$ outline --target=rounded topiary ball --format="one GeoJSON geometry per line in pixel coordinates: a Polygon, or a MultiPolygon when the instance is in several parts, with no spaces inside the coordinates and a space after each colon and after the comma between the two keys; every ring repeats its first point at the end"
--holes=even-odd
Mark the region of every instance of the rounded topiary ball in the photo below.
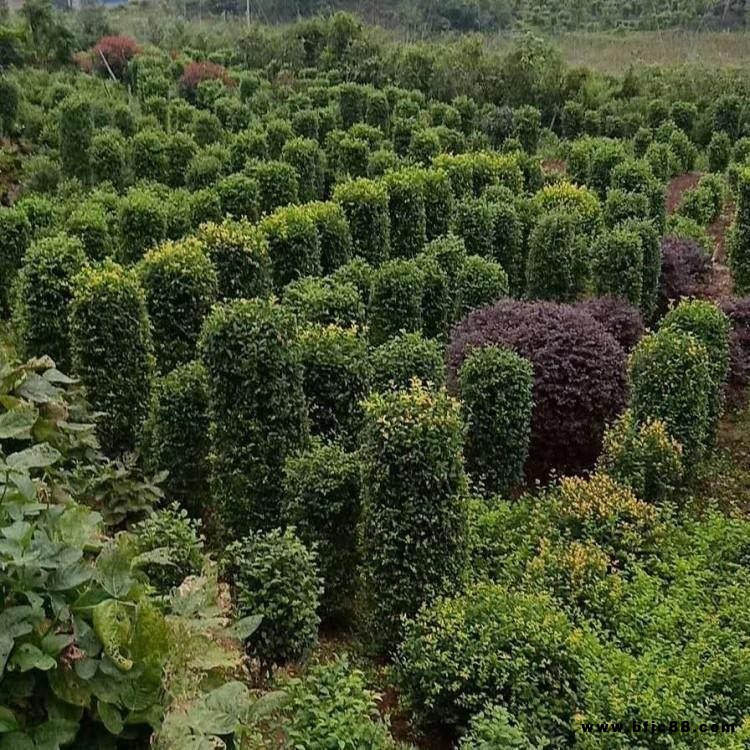
{"type": "Polygon", "coordinates": [[[600,450],[605,426],[622,411],[626,402],[626,355],[617,341],[587,313],[572,306],[552,303],[532,303],[507,300],[473,312],[454,328],[448,350],[449,382],[455,388],[458,371],[472,348],[493,345],[506,346],[532,362],[534,369],[532,433],[526,476],[544,476],[555,470],[562,472],[577,472],[592,467],[600,450]]]}

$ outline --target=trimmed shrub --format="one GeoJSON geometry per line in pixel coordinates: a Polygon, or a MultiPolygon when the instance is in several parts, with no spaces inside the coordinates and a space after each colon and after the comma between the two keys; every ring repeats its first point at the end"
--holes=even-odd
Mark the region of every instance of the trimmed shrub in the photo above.
{"type": "Polygon", "coordinates": [[[370,339],[375,346],[402,332],[422,331],[422,319],[423,275],[415,260],[394,260],[386,262],[374,272],[368,310],[370,325],[370,339]]]}
{"type": "Polygon", "coordinates": [[[362,460],[363,511],[362,532],[363,610],[369,636],[377,650],[392,651],[400,640],[403,616],[414,616],[423,604],[448,591],[459,578],[463,565],[466,512],[462,498],[465,482],[461,452],[462,430],[459,405],[443,391],[432,392],[415,383],[409,390],[372,395],[365,405],[366,425],[363,435],[362,460]]]}
{"type": "Polygon", "coordinates": [[[263,668],[269,671],[272,666],[279,665],[305,657],[317,643],[319,620],[317,613],[321,589],[321,581],[317,569],[317,553],[312,549],[307,549],[290,528],[285,531],[274,529],[267,532],[255,532],[228,546],[224,553],[222,567],[231,583],[238,613],[241,617],[261,615],[262,622],[247,644],[248,652],[257,658],[263,668]]]}
{"type": "Polygon", "coordinates": [[[221,204],[222,214],[238,219],[245,219],[256,222],[259,217],[258,196],[258,186],[255,180],[242,173],[234,173],[219,180],[216,184],[215,188],[221,204]]]}
{"type": "Polygon", "coordinates": [[[507,274],[500,264],[492,260],[474,255],[470,255],[465,258],[458,276],[456,294],[459,316],[465,315],[471,311],[494,303],[509,295],[509,284],[507,274]]]}
{"type": "Polygon", "coordinates": [[[560,210],[556,210],[542,216],[532,231],[530,238],[526,270],[526,291],[530,299],[565,301],[575,300],[584,290],[589,274],[583,239],[579,232],[579,224],[577,215],[560,210]]]}
{"type": "Polygon", "coordinates": [[[513,132],[513,136],[518,139],[525,151],[530,154],[535,153],[537,149],[541,132],[541,112],[536,108],[532,106],[523,106],[514,110],[513,117],[514,125],[513,132]]]}
{"type": "Polygon", "coordinates": [[[431,258],[436,261],[447,276],[448,283],[446,304],[449,310],[449,321],[452,322],[460,317],[459,278],[467,257],[464,241],[454,235],[450,234],[434,240],[427,244],[423,253],[424,258],[431,258]]]}
{"type": "Polygon", "coordinates": [[[164,202],[156,192],[142,188],[132,188],[121,201],[118,212],[119,255],[124,263],[137,263],[147,250],[161,243],[166,238],[167,224],[164,202]]]}
{"type": "Polygon", "coordinates": [[[83,245],[77,240],[62,234],[41,239],[31,244],[26,252],[17,280],[14,320],[20,346],[25,358],[50,356],[61,371],[70,371],[70,341],[68,313],[73,294],[73,278],[85,267],[86,261],[83,245]]]}
{"type": "Polygon", "coordinates": [[[731,231],[728,263],[734,282],[735,291],[739,294],[744,294],[750,291],[750,167],[746,167],[739,170],[737,177],[737,206],[735,218],[731,231]]]}
{"type": "Polygon", "coordinates": [[[613,188],[608,191],[604,209],[604,218],[606,226],[613,229],[630,220],[639,220],[650,217],[650,208],[648,196],[643,193],[626,191],[619,188],[613,188]]]}
{"type": "Polygon", "coordinates": [[[195,361],[178,367],[154,382],[148,418],[144,431],[144,457],[150,470],[157,472],[167,472],[163,482],[165,495],[174,500],[193,517],[209,520],[213,511],[210,501],[208,478],[209,430],[207,375],[202,363],[195,361]]]}
{"type": "Polygon", "coordinates": [[[388,196],[390,227],[390,251],[392,257],[413,258],[422,250],[426,241],[426,216],[424,196],[424,181],[420,170],[405,169],[386,175],[385,180],[388,196]]]}
{"type": "Polygon", "coordinates": [[[25,158],[22,167],[22,184],[26,192],[43,193],[47,194],[55,192],[61,179],[60,165],[58,161],[44,154],[38,154],[25,158]]]}
{"type": "Polygon", "coordinates": [[[294,168],[289,164],[279,161],[258,162],[254,161],[248,163],[246,171],[258,184],[258,204],[262,215],[270,214],[280,207],[298,202],[299,194],[299,178],[294,168]]]}
{"type": "Polygon", "coordinates": [[[729,341],[731,322],[719,307],[710,301],[692,300],[682,302],[666,314],[660,325],[660,330],[668,330],[684,334],[692,334],[707,351],[713,385],[709,402],[709,440],[715,440],[724,405],[724,391],[728,376],[730,360],[730,346],[729,341]]]}
{"type": "Polygon", "coordinates": [[[308,325],[299,334],[299,345],[304,374],[303,387],[310,418],[311,432],[327,440],[340,439],[345,445],[354,445],[362,422],[361,402],[367,394],[369,386],[367,343],[355,328],[344,329],[337,326],[308,325]]]}
{"type": "Polygon", "coordinates": [[[13,281],[20,267],[25,253],[32,239],[32,228],[26,213],[18,207],[8,207],[0,206],[0,247],[2,251],[0,255],[0,312],[7,314],[11,303],[11,292],[13,281]]]}
{"type": "Polygon", "coordinates": [[[189,200],[191,216],[192,217],[191,224],[193,228],[197,228],[201,225],[208,222],[221,222],[224,217],[221,208],[220,200],[217,192],[211,188],[206,188],[189,193],[189,200]]]}
{"type": "Polygon", "coordinates": [[[193,138],[186,133],[176,132],[162,138],[164,145],[165,170],[164,175],[165,182],[172,187],[181,187],[185,185],[188,169],[198,153],[198,146],[193,138]]]}
{"type": "Polygon", "coordinates": [[[533,373],[531,363],[509,350],[489,345],[471,352],[464,362],[459,373],[459,388],[467,429],[464,450],[468,474],[489,496],[508,491],[522,480],[524,466],[528,453],[531,432],[533,373]]]}
{"type": "Polygon", "coordinates": [[[435,258],[422,254],[415,259],[422,276],[422,331],[425,337],[445,340],[453,316],[452,301],[449,277],[435,258]]]}
{"type": "Polygon", "coordinates": [[[16,83],[4,77],[0,77],[0,134],[11,136],[18,111],[19,95],[19,89],[16,83]]]}
{"type": "Polygon", "coordinates": [[[280,209],[263,220],[260,226],[267,239],[275,286],[280,289],[295,279],[310,275],[317,275],[321,272],[319,239],[315,223],[304,206],[290,206],[280,209]]]}
{"type": "Polygon", "coordinates": [[[453,220],[453,232],[464,241],[467,252],[471,255],[477,255],[489,259],[493,258],[494,216],[493,205],[481,198],[467,198],[456,202],[453,220]]]}
{"type": "Polygon", "coordinates": [[[637,497],[648,502],[659,503],[670,499],[681,483],[683,474],[682,447],[668,432],[666,425],[662,421],[648,418],[640,425],[634,418],[629,409],[606,431],[601,455],[597,464],[597,470],[606,473],[619,483],[630,488],[637,497]]]}
{"type": "Polygon", "coordinates": [[[141,568],[159,594],[168,595],[189,576],[197,576],[201,574],[205,557],[203,551],[204,539],[202,535],[200,521],[189,518],[185,510],[181,510],[178,504],[174,503],[168,507],[156,510],[144,520],[134,525],[132,531],[136,554],[147,555],[158,550],[162,559],[157,563],[148,563],[141,568]]]}
{"type": "Polygon", "coordinates": [[[438,387],[445,383],[445,365],[442,346],[438,341],[426,339],[419,333],[404,333],[373,349],[370,356],[371,380],[373,390],[382,392],[390,390],[408,389],[414,379],[438,387]]]}
{"type": "Polygon", "coordinates": [[[626,229],[614,229],[605,233],[598,238],[593,250],[593,261],[592,266],[594,286],[597,293],[602,296],[608,295],[622,298],[634,305],[640,305],[643,294],[643,248],[639,235],[626,229]]]}
{"type": "MultiPolygon", "coordinates": [[[[665,230],[667,235],[685,239],[690,239],[695,241],[702,247],[704,252],[709,255],[713,252],[712,241],[705,228],[692,219],[676,213],[668,217],[665,230]]],[[[728,240],[730,259],[734,235],[732,229],[730,229],[728,240]]]]}
{"type": "Polygon", "coordinates": [[[153,368],[152,346],[149,322],[143,292],[134,275],[110,261],[100,267],[84,270],[73,279],[74,291],[70,311],[70,330],[73,371],[80,377],[88,400],[103,416],[97,423],[97,430],[103,449],[110,454],[131,450],[136,446],[148,409],[153,368]]]}
{"type": "Polygon", "coordinates": [[[83,245],[87,257],[92,260],[102,260],[112,254],[112,239],[110,235],[108,217],[104,208],[100,204],[90,201],[80,204],[68,217],[65,222],[65,231],[71,236],[80,240],[83,245]]]}
{"type": "Polygon", "coordinates": [[[41,236],[46,235],[52,230],[57,221],[56,208],[55,204],[51,198],[45,195],[34,193],[29,193],[15,202],[14,206],[25,213],[31,228],[31,235],[33,239],[37,239],[41,236]]]}
{"type": "Polygon", "coordinates": [[[638,309],[621,298],[611,297],[598,297],[577,302],[576,307],[591,315],[620,345],[626,353],[632,350],[645,333],[644,319],[638,309]]]}
{"type": "Polygon", "coordinates": [[[313,324],[341,326],[342,327],[360,326],[364,324],[366,313],[365,305],[359,290],[351,282],[339,281],[330,277],[304,277],[288,285],[283,291],[283,302],[292,309],[300,321],[313,324]]]}
{"type": "Polygon", "coordinates": [[[185,183],[188,189],[193,191],[205,188],[212,187],[219,179],[223,171],[223,166],[222,162],[215,153],[204,151],[198,151],[191,160],[185,175],[185,183]]]}
{"type": "Polygon", "coordinates": [[[480,583],[472,586],[459,597],[440,599],[432,606],[424,609],[405,627],[405,638],[399,654],[398,682],[403,694],[421,720],[456,727],[465,726],[470,718],[500,697],[519,719],[526,733],[536,742],[547,742],[564,746],[573,736],[572,718],[576,710],[575,689],[581,678],[577,657],[574,627],[549,596],[515,592],[496,584],[480,583]]]}
{"type": "Polygon", "coordinates": [[[390,243],[390,225],[388,195],[385,184],[365,179],[359,179],[337,185],[334,192],[334,200],[341,205],[348,221],[352,237],[352,245],[353,255],[360,256],[372,265],[378,265],[388,259],[390,243]]]}
{"type": "Polygon", "coordinates": [[[281,155],[281,160],[292,166],[297,174],[299,180],[298,197],[301,202],[309,202],[323,197],[323,172],[322,153],[317,141],[304,138],[294,138],[284,145],[281,155]]]}
{"type": "Polygon", "coordinates": [[[669,144],[658,142],[654,142],[649,145],[646,151],[644,158],[650,165],[654,174],[658,180],[665,182],[676,175],[680,171],[680,167],[677,156],[669,144]]]}
{"type": "Polygon", "coordinates": [[[369,264],[360,257],[356,257],[349,261],[334,272],[331,276],[332,280],[338,283],[351,283],[356,287],[364,300],[369,301],[370,292],[375,271],[369,264]]]}
{"type": "Polygon", "coordinates": [[[94,183],[110,182],[117,188],[121,188],[125,184],[127,161],[127,146],[125,140],[118,130],[104,129],[92,136],[89,154],[91,170],[91,176],[94,183]]]}
{"type": "Polygon", "coordinates": [[[306,211],[315,224],[319,240],[321,255],[321,270],[324,275],[330,274],[350,260],[352,249],[352,239],[347,219],[342,207],[334,202],[313,202],[305,206],[306,211]]]}
{"type": "Polygon", "coordinates": [[[285,522],[294,527],[301,540],[310,548],[317,548],[323,585],[321,609],[325,616],[339,615],[351,609],[356,588],[359,557],[356,532],[360,516],[360,463],[356,454],[346,452],[337,444],[316,443],[311,448],[297,456],[289,457],[284,467],[283,496],[283,515],[285,522]]]}
{"type": "Polygon", "coordinates": [[[659,279],[657,311],[660,316],[665,314],[671,305],[683,299],[699,296],[709,278],[711,259],[695,241],[668,236],[661,241],[661,266],[659,279]]]}
{"type": "Polygon", "coordinates": [[[90,176],[90,150],[94,129],[92,102],[78,95],[72,94],[61,102],[58,111],[58,128],[60,148],[60,159],[63,172],[65,176],[79,179],[86,185],[90,176]]]}
{"type": "Polygon", "coordinates": [[[631,406],[634,419],[641,424],[650,418],[663,421],[672,436],[683,445],[686,469],[691,469],[708,448],[713,384],[712,372],[706,349],[694,336],[666,329],[644,338],[633,351],[630,362],[631,406]]]}
{"type": "Polygon", "coordinates": [[[525,273],[526,259],[524,255],[523,236],[521,221],[515,208],[511,203],[492,203],[493,257],[504,269],[508,277],[510,292],[513,296],[520,296],[525,288],[525,273]]]}
{"type": "Polygon", "coordinates": [[[138,266],[139,279],[143,288],[148,312],[151,323],[157,367],[164,373],[195,358],[198,338],[204,321],[217,297],[217,275],[203,246],[197,239],[187,239],[181,242],[168,242],[148,252],[138,266]]]}
{"type": "Polygon", "coordinates": [[[389,723],[381,717],[378,710],[378,696],[366,688],[366,677],[360,670],[353,669],[345,659],[338,657],[333,661],[327,661],[308,670],[303,678],[282,682],[280,686],[287,699],[284,703],[281,724],[285,747],[306,748],[335,748],[339,750],[397,750],[397,743],[391,738],[389,723]]]}
{"type": "Polygon", "coordinates": [[[744,390],[750,381],[750,298],[729,297],[720,302],[719,306],[731,322],[732,328],[730,334],[730,365],[728,378],[729,394],[734,406],[737,401],[741,402],[744,390]]]}
{"type": "Polygon", "coordinates": [[[268,295],[272,288],[272,269],[267,239],[260,229],[243,220],[237,221],[227,219],[220,224],[210,223],[202,225],[198,233],[198,238],[204,247],[216,272],[218,287],[218,298],[223,301],[234,299],[261,297],[268,295]]]}
{"type": "Polygon", "coordinates": [[[286,457],[305,445],[308,430],[303,391],[303,372],[296,340],[297,334],[295,319],[290,311],[271,300],[254,299],[238,301],[214,307],[204,326],[200,344],[200,352],[208,373],[211,426],[211,476],[214,504],[229,538],[238,538],[254,529],[277,526],[280,519],[281,471],[286,457]]]}
{"type": "Polygon", "coordinates": [[[707,148],[707,153],[709,165],[709,171],[715,173],[720,173],[726,170],[730,161],[732,150],[732,142],[729,136],[724,132],[715,132],[711,138],[707,148]]]}
{"type": "Polygon", "coordinates": [[[448,350],[449,383],[455,385],[460,367],[472,348],[491,345],[505,346],[530,361],[534,367],[534,408],[529,459],[526,469],[527,477],[543,476],[553,470],[570,473],[590,468],[599,454],[605,426],[623,410],[626,401],[625,354],[612,336],[588,314],[571,306],[548,303],[502,301],[492,306],[473,312],[453,329],[448,350]]]}
{"type": "MultiPolygon", "coordinates": [[[[505,707],[499,706],[492,706],[479,712],[470,722],[468,734],[460,739],[459,750],[493,750],[499,748],[506,750],[535,750],[534,746],[505,707]]],[[[575,104],[574,101],[567,104],[575,104]]]]}
{"type": "Polygon", "coordinates": [[[167,168],[167,157],[165,151],[165,135],[163,131],[154,129],[146,129],[138,132],[131,140],[131,161],[134,174],[140,179],[164,183],[166,182],[167,168]]]}
{"type": "Polygon", "coordinates": [[[421,172],[425,212],[425,220],[426,240],[431,241],[449,233],[453,218],[454,204],[454,198],[449,178],[447,174],[441,170],[435,169],[428,169],[421,172]]]}
{"type": "Polygon", "coordinates": [[[545,186],[532,198],[532,210],[539,216],[557,211],[570,216],[575,216],[578,226],[578,233],[592,243],[601,230],[603,221],[601,204],[595,193],[584,187],[579,187],[566,182],[561,182],[556,184],[545,186]]]}

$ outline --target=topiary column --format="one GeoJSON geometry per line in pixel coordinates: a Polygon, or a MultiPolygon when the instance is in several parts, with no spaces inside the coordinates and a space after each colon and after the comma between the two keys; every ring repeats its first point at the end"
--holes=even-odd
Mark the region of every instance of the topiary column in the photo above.
{"type": "Polygon", "coordinates": [[[363,492],[364,514],[362,528],[363,605],[366,627],[376,649],[389,652],[397,645],[401,635],[403,615],[413,616],[422,604],[447,591],[457,582],[463,565],[466,513],[462,498],[466,486],[462,456],[462,427],[459,404],[443,391],[428,391],[417,383],[408,390],[373,395],[365,404],[367,421],[363,437],[363,492]]]}
{"type": "Polygon", "coordinates": [[[77,178],[86,184],[89,180],[90,172],[89,151],[94,130],[93,110],[91,102],[84,97],[73,94],[67,97],[59,104],[59,121],[60,159],[64,176],[77,178]]]}
{"type": "Polygon", "coordinates": [[[293,313],[272,300],[256,299],[238,301],[215,307],[204,325],[200,343],[200,352],[208,373],[212,452],[211,456],[212,488],[216,511],[230,537],[238,538],[257,528],[268,528],[278,524],[280,519],[281,471],[286,457],[306,444],[308,428],[302,385],[303,372],[296,340],[297,332],[293,313]]]}
{"type": "Polygon", "coordinates": [[[365,179],[359,179],[339,184],[334,191],[334,200],[341,205],[348,220],[352,237],[352,248],[354,257],[358,255],[373,265],[378,265],[388,258],[390,238],[390,223],[388,207],[388,196],[386,188],[383,184],[365,179]]]}
{"type": "Polygon", "coordinates": [[[152,346],[149,323],[143,292],[134,275],[113,262],[106,262],[103,266],[82,271],[74,280],[74,293],[70,315],[70,330],[73,368],[85,387],[86,396],[96,410],[104,413],[98,422],[98,432],[105,452],[114,453],[133,449],[136,445],[148,409],[153,368],[152,346]]]}
{"type": "Polygon", "coordinates": [[[626,229],[615,229],[604,233],[598,238],[593,251],[592,273],[596,292],[599,296],[610,296],[623,298],[636,307],[641,304],[643,293],[643,246],[639,235],[626,229]]]}
{"type": "Polygon", "coordinates": [[[32,228],[25,211],[18,207],[0,207],[0,314],[7,314],[11,304],[11,291],[13,280],[21,265],[24,254],[32,239],[32,228]]]}
{"type": "Polygon", "coordinates": [[[389,200],[391,255],[395,257],[414,258],[423,248],[426,241],[426,218],[423,181],[419,170],[402,170],[388,174],[385,178],[389,200]]]}
{"type": "Polygon", "coordinates": [[[462,365],[459,375],[459,386],[467,427],[465,450],[467,469],[476,483],[489,495],[505,492],[521,481],[530,443],[533,402],[533,369],[530,362],[507,349],[492,346],[474,349],[462,365]]]}
{"type": "Polygon", "coordinates": [[[269,250],[273,271],[274,283],[279,289],[298,278],[311,275],[319,275],[321,270],[320,258],[321,254],[319,240],[316,225],[305,206],[290,206],[280,209],[265,219],[260,225],[268,241],[269,250]]]}
{"type": "Polygon", "coordinates": [[[735,294],[750,294],[750,167],[739,170],[737,178],[737,208],[735,218],[730,237],[729,254],[729,265],[734,282],[735,294]]]}
{"type": "Polygon", "coordinates": [[[374,274],[369,304],[370,338],[372,343],[377,345],[402,332],[422,331],[422,321],[423,275],[417,262],[413,260],[393,260],[382,265],[374,274]]]}

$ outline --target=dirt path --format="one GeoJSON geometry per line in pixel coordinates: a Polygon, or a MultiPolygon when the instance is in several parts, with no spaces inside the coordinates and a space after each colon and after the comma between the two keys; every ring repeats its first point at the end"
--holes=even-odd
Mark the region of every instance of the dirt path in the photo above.
{"type": "MultiPolygon", "coordinates": [[[[731,275],[726,264],[726,248],[727,234],[733,220],[735,205],[729,200],[718,219],[707,228],[707,232],[713,243],[712,268],[711,276],[704,291],[705,296],[710,299],[718,300],[731,296],[733,292],[733,285],[731,275]]],[[[701,172],[689,172],[673,179],[667,186],[666,205],[668,214],[672,214],[679,208],[685,191],[694,188],[702,176],[701,172]]]]}

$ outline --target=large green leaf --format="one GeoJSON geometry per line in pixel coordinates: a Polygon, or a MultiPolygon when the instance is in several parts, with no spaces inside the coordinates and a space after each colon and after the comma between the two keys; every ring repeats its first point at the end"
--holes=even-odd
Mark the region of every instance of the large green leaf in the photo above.
{"type": "Polygon", "coordinates": [[[0,733],[4,733],[13,732],[19,729],[19,725],[13,712],[8,708],[4,706],[0,706],[0,733]]]}
{"type": "Polygon", "coordinates": [[[135,580],[131,573],[131,562],[114,544],[110,544],[102,550],[97,559],[96,566],[96,575],[97,579],[108,594],[113,597],[119,599],[126,597],[133,587],[135,580]]]}
{"type": "Polygon", "coordinates": [[[207,694],[202,701],[190,712],[189,721],[193,729],[204,734],[226,735],[234,732],[246,711],[249,701],[249,691],[246,685],[240,682],[234,681],[225,684],[207,694]]]}
{"type": "Polygon", "coordinates": [[[57,450],[47,443],[40,443],[16,453],[9,455],[6,460],[8,466],[17,471],[24,471],[36,468],[44,468],[53,465],[61,458],[61,454],[57,450]]]}
{"type": "Polygon", "coordinates": [[[56,667],[56,660],[42,651],[37,647],[30,643],[24,643],[15,650],[11,658],[11,664],[21,672],[25,672],[37,669],[43,671],[47,671],[56,667]]]}
{"type": "Polygon", "coordinates": [[[103,724],[110,733],[114,735],[119,735],[123,730],[124,726],[121,714],[117,707],[110,703],[100,701],[98,704],[98,712],[103,724]]]}
{"type": "Polygon", "coordinates": [[[31,431],[38,417],[38,410],[33,406],[29,404],[23,404],[15,408],[0,415],[0,440],[7,439],[16,439],[18,440],[31,438],[31,431]]]}

